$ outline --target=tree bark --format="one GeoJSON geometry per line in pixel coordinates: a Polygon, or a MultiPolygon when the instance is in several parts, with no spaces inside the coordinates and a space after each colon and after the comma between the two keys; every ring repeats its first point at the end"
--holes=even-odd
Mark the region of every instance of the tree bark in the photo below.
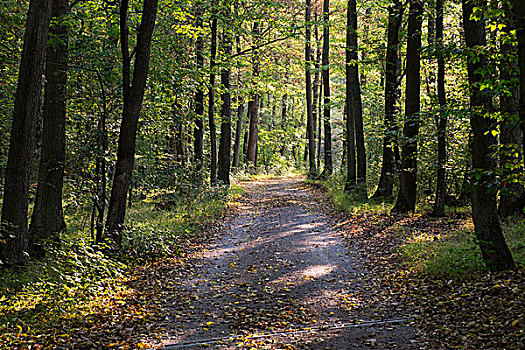
{"type": "Polygon", "coordinates": [[[306,132],[307,140],[307,150],[309,163],[309,170],[308,177],[312,178],[316,176],[317,172],[315,160],[315,135],[313,118],[312,101],[312,87],[311,64],[312,59],[311,46],[311,0],[306,0],[305,17],[306,26],[305,31],[306,31],[305,54],[305,85],[306,99],[307,121],[307,128],[306,132]]]}
{"type": "MultiPolygon", "coordinates": [[[[195,116],[194,139],[194,160],[197,170],[203,169],[204,147],[204,91],[201,83],[198,83],[197,89],[195,95],[195,116]]],[[[204,47],[204,40],[202,34],[199,33],[196,40],[196,68],[197,72],[202,72],[204,65],[204,59],[203,55],[204,47]]],[[[202,0],[196,1],[196,27],[202,30],[203,24],[203,7],[202,0]]]]}
{"type": "MultiPolygon", "coordinates": [[[[249,121],[249,133],[247,153],[247,160],[252,168],[256,169],[257,157],[258,129],[259,117],[259,110],[260,96],[257,90],[252,96],[252,98],[248,105],[249,121]]],[[[254,24],[252,33],[254,38],[252,61],[253,71],[252,75],[255,83],[259,78],[260,69],[259,54],[257,47],[259,40],[260,31],[259,28],[259,23],[257,20],[254,24]]]]}
{"type": "Polygon", "coordinates": [[[51,15],[53,0],[31,0],[29,4],[24,40],[13,111],[10,141],[6,171],[1,218],[0,237],[0,262],[5,265],[23,265],[27,260],[27,253],[29,239],[27,226],[31,161],[34,148],[36,119],[39,112],[42,89],[43,62],[51,15]]]}
{"type": "Polygon", "coordinates": [[[215,71],[216,61],[215,63],[217,48],[217,17],[216,10],[214,7],[212,17],[210,52],[210,68],[208,100],[208,118],[210,133],[210,184],[214,187],[217,183],[217,142],[215,118],[215,82],[216,76],[215,71]]]}
{"type": "Polygon", "coordinates": [[[323,110],[324,130],[324,139],[325,143],[324,152],[324,168],[321,177],[327,179],[333,172],[333,162],[331,142],[331,125],[330,116],[331,112],[330,99],[329,56],[329,50],[330,40],[329,35],[330,31],[329,14],[329,0],[323,0],[323,34],[322,71],[324,102],[323,110]]]}
{"type": "MultiPolygon", "coordinates": [[[[281,129],[283,133],[283,136],[286,136],[287,122],[287,98],[288,96],[286,92],[282,97],[281,121],[281,129]]],[[[286,137],[283,137],[283,142],[280,149],[280,154],[281,156],[285,156],[287,142],[286,137]]]]}
{"type": "Polygon", "coordinates": [[[399,31],[402,22],[403,12],[403,7],[399,0],[393,0],[388,10],[389,11],[387,37],[387,48],[385,58],[385,104],[384,133],[382,151],[383,154],[380,179],[377,189],[372,197],[376,198],[385,197],[391,197],[393,194],[393,190],[395,167],[395,161],[394,150],[397,146],[397,142],[398,138],[396,117],[398,113],[397,107],[399,79],[398,71],[399,31]]]}
{"type": "Polygon", "coordinates": [[[443,19],[444,13],[443,8],[444,4],[444,0],[436,0],[435,40],[437,47],[437,62],[438,66],[437,79],[438,101],[440,106],[437,127],[438,148],[437,167],[436,195],[432,213],[435,216],[443,216],[445,212],[446,184],[446,172],[447,152],[446,148],[447,140],[447,114],[446,110],[447,106],[445,87],[445,63],[443,55],[443,19]]]}
{"type": "Polygon", "coordinates": [[[68,0],[54,0],[52,7],[52,17],[58,22],[50,27],[48,43],[46,49],[46,60],[45,74],[46,78],[43,111],[43,128],[41,158],[39,167],[38,184],[35,201],[29,233],[29,255],[35,258],[43,258],[45,254],[44,247],[47,241],[59,242],[59,235],[65,228],[62,201],[65,155],[65,129],[66,117],[68,44],[67,27],[63,22],[69,6],[68,0]]]}
{"type": "Polygon", "coordinates": [[[356,164],[356,124],[357,114],[362,114],[361,100],[358,70],[357,35],[357,13],[355,0],[348,0],[347,5],[346,48],[345,64],[346,84],[345,104],[346,118],[346,156],[347,160],[346,165],[347,171],[346,178],[345,191],[349,192],[355,187],[357,179],[356,164]]]}
{"type": "MultiPolygon", "coordinates": [[[[320,113],[318,113],[318,108],[321,103],[320,84],[320,77],[321,55],[322,51],[319,43],[318,36],[318,15],[316,11],[314,18],[314,40],[316,44],[316,55],[314,65],[315,70],[312,91],[312,114],[314,134],[314,140],[317,140],[318,136],[317,131],[321,121],[320,113]]],[[[319,153],[317,151],[320,146],[319,142],[316,141],[316,169],[319,169],[319,153]]]]}
{"type": "Polygon", "coordinates": [[[468,58],[467,67],[470,92],[470,121],[473,134],[471,151],[474,182],[472,189],[472,215],[476,234],[484,262],[491,271],[499,271],[514,268],[514,261],[505,241],[497,214],[496,197],[493,172],[495,168],[495,161],[491,153],[491,147],[496,144],[496,140],[490,131],[495,130],[495,122],[484,115],[492,110],[492,97],[480,89],[479,85],[483,80],[482,71],[487,63],[487,58],[482,51],[486,44],[485,23],[483,19],[475,20],[471,18],[475,6],[479,6],[480,2],[474,2],[470,0],[462,0],[464,34],[467,47],[472,55],[476,55],[476,59],[468,58]]]}
{"type": "MultiPolygon", "coordinates": [[[[231,103],[230,84],[231,70],[227,62],[221,71],[221,82],[223,91],[221,94],[221,99],[222,103],[221,108],[221,131],[218,158],[218,181],[223,184],[229,186],[230,184],[231,147],[231,103]]],[[[224,51],[223,61],[228,62],[232,49],[232,43],[230,31],[226,21],[223,31],[223,42],[222,47],[224,51]]],[[[228,19],[231,12],[228,3],[225,7],[224,18],[228,19]]]]}
{"type": "Polygon", "coordinates": [[[411,0],[410,5],[408,23],[408,35],[406,69],[406,91],[405,120],[403,129],[403,133],[405,141],[402,150],[402,162],[400,172],[400,178],[399,191],[393,211],[403,213],[415,210],[417,198],[417,140],[419,131],[420,117],[420,56],[419,51],[421,47],[421,31],[423,7],[419,0],[411,0]]]}
{"type": "Polygon", "coordinates": [[[123,112],[118,143],[117,157],[106,224],[106,233],[116,245],[121,245],[122,233],[126,210],[126,200],[133,172],[138,122],[139,114],[141,110],[145,91],[149,65],[151,44],[157,11],[158,0],[145,0],[140,25],[137,36],[137,42],[134,52],[135,58],[132,77],[131,73],[131,57],[129,49],[128,6],[130,0],[122,0],[120,8],[120,34],[123,68],[123,112]]]}

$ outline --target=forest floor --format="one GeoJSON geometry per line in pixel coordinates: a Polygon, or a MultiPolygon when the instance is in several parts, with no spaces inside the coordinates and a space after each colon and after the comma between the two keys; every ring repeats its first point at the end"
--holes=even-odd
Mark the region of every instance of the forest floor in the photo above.
{"type": "Polygon", "coordinates": [[[241,183],[246,192],[233,207],[223,224],[214,229],[219,232],[210,242],[195,249],[184,261],[157,267],[155,279],[159,279],[159,272],[165,281],[162,292],[165,297],[161,313],[165,315],[161,343],[168,349],[211,347],[221,349],[247,348],[288,349],[354,349],[369,348],[384,349],[399,348],[404,349],[419,348],[415,328],[411,326],[412,316],[395,298],[382,298],[377,289],[376,275],[365,266],[362,255],[344,236],[326,209],[326,202],[317,190],[298,177],[261,180],[241,183]]]}

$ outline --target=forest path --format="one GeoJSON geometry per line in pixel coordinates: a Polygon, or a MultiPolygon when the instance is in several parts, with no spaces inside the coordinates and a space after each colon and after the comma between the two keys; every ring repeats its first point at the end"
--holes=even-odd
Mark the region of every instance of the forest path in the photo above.
{"type": "Polygon", "coordinates": [[[322,199],[299,177],[243,182],[246,193],[237,204],[238,209],[227,217],[223,229],[212,242],[192,256],[189,268],[173,272],[171,278],[172,289],[164,307],[168,325],[162,342],[167,349],[210,347],[218,349],[254,348],[275,349],[363,349],[417,348],[414,329],[405,322],[400,322],[402,310],[394,305],[375,305],[373,297],[374,291],[366,288],[363,282],[370,277],[360,262],[358,254],[345,246],[345,242],[328,215],[322,212],[322,199]]]}

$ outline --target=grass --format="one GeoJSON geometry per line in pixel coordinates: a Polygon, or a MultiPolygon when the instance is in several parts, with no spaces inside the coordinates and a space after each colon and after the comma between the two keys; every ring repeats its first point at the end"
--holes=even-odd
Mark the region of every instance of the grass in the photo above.
{"type": "Polygon", "coordinates": [[[50,250],[43,261],[30,261],[26,268],[18,270],[0,270],[0,348],[28,348],[32,345],[41,344],[61,336],[64,331],[60,326],[87,319],[100,312],[111,312],[111,306],[118,299],[134,292],[126,281],[132,276],[135,268],[162,258],[178,256],[182,245],[206,226],[224,213],[228,200],[241,195],[243,191],[240,186],[233,184],[230,189],[220,188],[202,190],[190,198],[168,193],[151,195],[128,209],[126,225],[122,247],[118,254],[110,253],[102,247],[94,247],[90,238],[88,209],[67,210],[68,231],[63,235],[61,247],[50,250]],[[170,210],[159,210],[155,204],[163,198],[170,198],[170,210]]]}
{"type": "MultiPolygon", "coordinates": [[[[414,272],[437,279],[457,279],[474,278],[487,271],[482,259],[480,249],[476,242],[473,226],[470,219],[470,207],[446,208],[446,218],[433,218],[423,215],[430,211],[429,206],[419,208],[416,212],[416,216],[420,216],[418,223],[414,225],[413,220],[405,220],[401,217],[390,227],[384,228],[392,238],[402,236],[404,240],[397,250],[407,268],[414,272]]],[[[326,187],[333,202],[340,209],[348,212],[355,216],[370,214],[388,217],[393,203],[388,201],[376,200],[368,200],[358,192],[346,193],[342,187],[343,180],[336,175],[325,181],[308,181],[322,184],[326,187]]],[[[520,266],[525,265],[525,220],[521,217],[514,217],[502,223],[503,232],[507,243],[516,263],[520,266]]]]}

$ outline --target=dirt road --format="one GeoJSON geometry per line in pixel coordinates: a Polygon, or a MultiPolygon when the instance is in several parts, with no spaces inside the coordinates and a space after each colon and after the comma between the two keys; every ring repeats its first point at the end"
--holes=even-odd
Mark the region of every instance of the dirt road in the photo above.
{"type": "Polygon", "coordinates": [[[238,205],[238,209],[227,218],[222,232],[191,260],[191,268],[173,276],[174,291],[164,307],[169,325],[165,332],[163,343],[167,349],[196,349],[204,347],[222,349],[250,348],[273,349],[416,349],[415,333],[400,305],[377,305],[369,279],[372,278],[359,261],[363,258],[349,248],[328,216],[322,212],[320,196],[309,189],[300,178],[278,178],[244,183],[247,192],[238,205]]]}

